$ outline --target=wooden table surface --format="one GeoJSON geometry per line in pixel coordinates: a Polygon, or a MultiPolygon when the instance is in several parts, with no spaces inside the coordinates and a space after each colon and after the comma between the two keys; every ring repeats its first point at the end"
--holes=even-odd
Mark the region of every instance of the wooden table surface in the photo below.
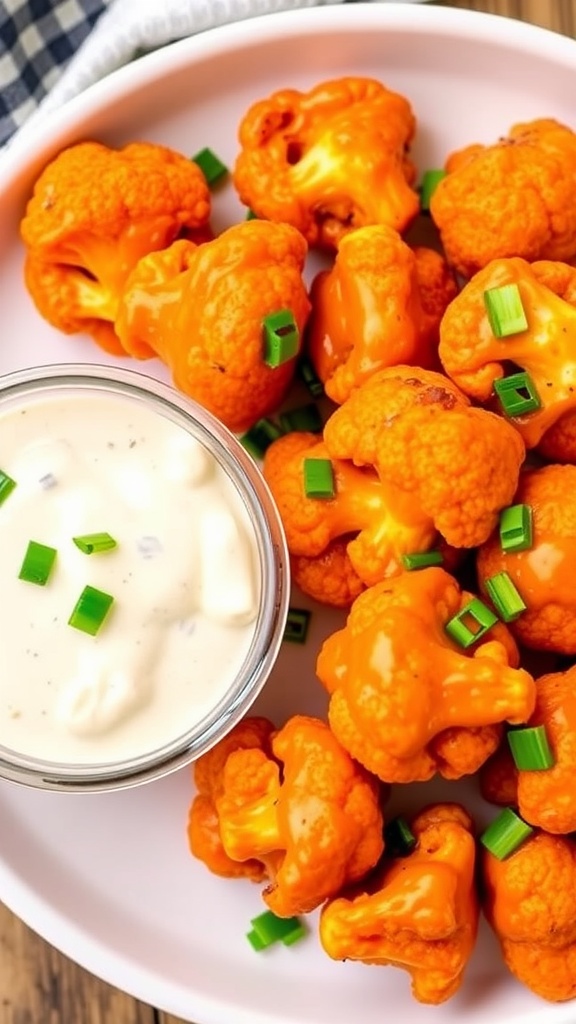
{"type": "MultiPolygon", "coordinates": [[[[22,923],[0,903],[0,1024],[183,1024],[179,1020],[144,1004],[105,984],[63,956],[22,923]]],[[[576,0],[452,0],[440,5],[465,8],[499,14],[531,22],[576,38],[576,0]]]]}

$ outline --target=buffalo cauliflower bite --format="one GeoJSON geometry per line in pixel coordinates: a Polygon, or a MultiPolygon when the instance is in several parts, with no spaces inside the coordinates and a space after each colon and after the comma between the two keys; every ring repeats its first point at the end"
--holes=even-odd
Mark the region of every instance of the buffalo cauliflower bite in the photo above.
{"type": "Polygon", "coordinates": [[[67,334],[87,332],[107,351],[124,354],[113,328],[120,294],[127,276],[142,256],[168,245],[184,232],[206,232],[210,209],[210,192],[200,168],[181,154],[158,144],[138,142],[117,150],[91,140],[64,149],[43,170],[36,181],[19,229],[26,249],[25,282],[39,313],[50,323],[67,334]]]}
{"type": "Polygon", "coordinates": [[[513,975],[538,996],[554,1003],[576,997],[576,844],[572,838],[551,835],[537,831],[505,860],[499,860],[486,850],[481,855],[481,869],[484,913],[499,940],[504,961],[513,975]]]}
{"type": "Polygon", "coordinates": [[[477,568],[480,589],[484,592],[487,579],[501,572],[507,572],[527,607],[508,627],[523,647],[569,655],[576,655],[576,466],[550,465],[522,471],[514,503],[526,505],[532,510],[532,546],[522,551],[503,551],[497,531],[478,549],[477,568]]]}
{"type": "Polygon", "coordinates": [[[569,261],[576,255],[576,200],[573,183],[576,166],[576,134],[569,128],[552,119],[540,119],[512,126],[509,135],[488,146],[475,145],[451,156],[446,163],[447,176],[439,182],[430,202],[431,215],[439,230],[444,251],[451,265],[465,277],[470,277],[495,258],[518,256],[532,262],[541,259],[569,261]]]}
{"type": "Polygon", "coordinates": [[[327,638],[321,649],[315,666],[318,677],[330,696],[329,720],[332,731],[349,754],[386,783],[425,781],[438,772],[448,779],[475,772],[498,745],[501,731],[495,727],[506,721],[516,724],[525,722],[533,711],[535,699],[534,678],[518,666],[518,652],[504,625],[496,622],[486,639],[480,638],[468,653],[457,645],[445,630],[446,623],[466,606],[473,595],[461,591],[455,579],[439,568],[427,568],[415,573],[406,573],[368,589],[355,600],[344,628],[327,638]]]}
{"type": "Polygon", "coordinates": [[[261,218],[293,224],[312,246],[335,248],[346,231],[369,224],[384,223],[402,232],[417,214],[420,202],[413,188],[417,171],[407,155],[417,123],[408,100],[371,78],[345,77],[337,80],[322,82],[306,93],[291,89],[281,90],[253,104],[242,119],[239,130],[240,151],[233,172],[233,180],[241,200],[261,218]]]}
{"type": "Polygon", "coordinates": [[[572,339],[576,330],[576,269],[563,264],[546,261],[530,264],[519,258],[495,260],[474,276],[448,308],[441,322],[439,353],[445,372],[465,393],[481,403],[493,399],[494,383],[507,375],[506,365],[512,364],[529,374],[540,401],[540,408],[511,420],[529,449],[542,444],[549,455],[560,457],[562,461],[576,460],[574,413],[576,409],[576,363],[572,339]],[[513,284],[518,288],[528,325],[526,330],[500,339],[491,330],[484,298],[485,291],[513,284]],[[548,431],[553,434],[547,447],[548,431]]]}
{"type": "Polygon", "coordinates": [[[441,255],[427,248],[411,249],[395,230],[385,225],[372,225],[351,232],[341,240],[333,267],[316,275],[311,288],[312,311],[307,330],[307,345],[311,359],[329,397],[339,405],[348,398],[352,390],[381,368],[401,364],[408,364],[426,368],[436,367],[440,320],[447,306],[456,294],[456,283],[441,255]]]}
{"type": "Polygon", "coordinates": [[[349,608],[357,596],[365,589],[365,585],[355,570],[347,550],[347,545],[354,538],[344,535],[335,538],[328,543],[321,553],[315,556],[290,555],[291,577],[293,582],[301,591],[320,603],[339,608],[349,608]]]}
{"type": "Polygon", "coordinates": [[[252,220],[231,227],[214,240],[198,246],[189,241],[178,241],[166,250],[142,258],[127,281],[116,321],[116,330],[127,353],[142,359],[156,354],[171,370],[175,386],[211,411],[231,430],[242,432],[279,405],[293,378],[297,358],[292,357],[273,367],[265,362],[263,319],[268,315],[290,309],[301,337],[310,307],[302,274],[307,248],[303,237],[291,226],[252,220]]]}
{"type": "Polygon", "coordinates": [[[319,935],[324,951],[333,959],[360,961],[368,964],[397,966],[406,969],[411,976],[413,996],[422,1003],[439,1004],[453,996],[462,984],[464,972],[474,949],[478,927],[479,907],[475,887],[475,849],[472,821],[464,809],[454,803],[428,807],[411,822],[411,830],[418,844],[408,856],[392,859],[385,855],[381,867],[358,894],[330,900],[321,911],[319,935]]]}
{"type": "MultiPolygon", "coordinates": [[[[262,896],[275,915],[286,917],[309,912],[347,885],[358,881],[376,864],[383,850],[382,819],[379,783],[351,759],[335,738],[326,724],[315,718],[294,715],[278,732],[267,731],[259,743],[233,745],[228,736],[221,751],[218,746],[198,761],[197,773],[204,774],[207,759],[211,764],[209,774],[216,779],[211,790],[223,851],[234,863],[264,863],[270,881],[262,896]]],[[[194,852],[212,866],[200,845],[194,852]]]]}
{"type": "Polygon", "coordinates": [[[494,760],[486,769],[486,774],[482,779],[482,791],[484,796],[496,803],[517,806],[523,819],[532,825],[554,834],[564,834],[576,831],[576,810],[573,794],[573,783],[576,766],[576,666],[564,672],[552,673],[540,677],[536,682],[536,702],[535,709],[527,724],[530,727],[544,726],[555,764],[546,770],[517,770],[507,743],[494,756],[494,760]]]}

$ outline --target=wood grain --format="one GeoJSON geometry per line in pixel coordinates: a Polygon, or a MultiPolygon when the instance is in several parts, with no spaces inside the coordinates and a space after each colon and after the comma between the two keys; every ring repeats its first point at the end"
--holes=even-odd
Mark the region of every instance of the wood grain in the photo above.
{"type": "MultiPolygon", "coordinates": [[[[0,904],[0,1024],[184,1024],[180,1020],[145,1005],[105,984],[64,957],[34,933],[0,904]]],[[[450,4],[439,1],[438,6],[450,6],[494,13],[527,21],[576,38],[576,0],[451,0],[450,4]]]]}

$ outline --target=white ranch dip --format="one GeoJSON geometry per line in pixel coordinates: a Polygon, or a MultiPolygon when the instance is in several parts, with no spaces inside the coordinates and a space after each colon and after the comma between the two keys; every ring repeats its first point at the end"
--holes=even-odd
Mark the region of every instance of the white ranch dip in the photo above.
{"type": "Polygon", "coordinates": [[[63,764],[94,764],[138,757],[172,741],[199,722],[226,693],[247,654],[253,636],[259,601],[258,555],[254,530],[238,493],[212,455],[186,431],[148,406],[111,394],[33,398],[0,414],[0,469],[18,484],[0,507],[0,744],[22,754],[63,764]],[[82,590],[88,585],[113,596],[114,603],[95,637],[69,626],[68,620],[82,590]],[[30,540],[58,549],[53,569],[44,587],[17,578],[30,540]],[[74,536],[107,532],[118,542],[113,550],[86,555],[73,544],[74,536]]]}

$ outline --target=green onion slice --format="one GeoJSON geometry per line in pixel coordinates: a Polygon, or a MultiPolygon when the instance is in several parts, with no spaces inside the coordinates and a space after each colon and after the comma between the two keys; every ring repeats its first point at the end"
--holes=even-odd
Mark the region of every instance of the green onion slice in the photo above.
{"type": "Polygon", "coordinates": [[[228,174],[228,168],[209,147],[205,147],[194,156],[192,157],[192,161],[198,165],[204,176],[208,185],[212,185],[228,174]]]}
{"type": "Polygon", "coordinates": [[[401,857],[407,856],[417,847],[417,841],[408,824],[404,817],[398,816],[386,824],[384,831],[385,853],[390,856],[401,857]]]}
{"type": "Polygon", "coordinates": [[[46,584],[52,571],[57,553],[55,548],[31,540],[28,545],[18,576],[21,580],[41,586],[46,584]]]}
{"type": "Polygon", "coordinates": [[[321,432],[323,427],[323,421],[317,406],[312,403],[290,410],[280,414],[279,421],[282,428],[285,433],[295,432],[299,431],[317,433],[321,432]]]}
{"type": "Polygon", "coordinates": [[[3,504],[15,488],[17,486],[15,481],[7,474],[4,471],[0,470],[0,505],[3,504]]]}
{"type": "Polygon", "coordinates": [[[90,586],[86,586],[81,593],[68,621],[69,626],[94,636],[98,633],[114,601],[113,596],[90,586]]]}
{"type": "Polygon", "coordinates": [[[441,180],[446,177],[446,172],[442,169],[431,169],[424,172],[420,188],[420,203],[422,211],[428,211],[430,207],[430,201],[432,196],[441,180]]]}
{"type": "Polygon", "coordinates": [[[249,221],[254,219],[258,219],[257,215],[251,208],[247,208],[246,213],[246,218],[245,216],[246,221],[249,221]]]}
{"type": "Polygon", "coordinates": [[[494,819],[480,837],[480,841],[488,851],[498,859],[503,860],[514,852],[532,834],[533,829],[525,822],[510,808],[505,808],[496,819],[494,819]]]}
{"type": "Polygon", "coordinates": [[[78,536],[72,538],[74,544],[84,553],[89,555],[93,553],[97,553],[114,549],[117,545],[116,540],[107,532],[96,533],[78,536]]]}
{"type": "Polygon", "coordinates": [[[282,435],[282,430],[270,418],[262,418],[255,423],[245,434],[240,437],[240,441],[244,448],[256,459],[261,459],[270,445],[282,435]]]}
{"type": "Polygon", "coordinates": [[[503,571],[485,580],[485,588],[500,618],[506,623],[514,621],[526,610],[526,605],[508,573],[503,571]]]}
{"type": "Polygon", "coordinates": [[[512,418],[522,416],[538,410],[541,406],[541,401],[535,386],[529,374],[525,372],[521,372],[494,381],[494,388],[505,414],[512,418]]]}
{"type": "Polygon", "coordinates": [[[484,292],[484,301],[491,329],[495,337],[502,338],[520,333],[528,329],[528,324],[519,289],[516,282],[499,287],[490,289],[484,292]]]}
{"type": "Polygon", "coordinates": [[[263,321],[264,343],[264,361],[270,368],[276,368],[292,359],[298,354],[300,338],[299,330],[291,310],[287,309],[282,309],[265,317],[263,321]]]}
{"type": "Polygon", "coordinates": [[[307,930],[298,917],[286,918],[279,918],[270,911],[266,912],[251,920],[252,929],[247,935],[248,940],[256,951],[261,951],[280,941],[286,946],[292,945],[307,934],[307,930]]]}
{"type": "Polygon", "coordinates": [[[508,731],[507,738],[514,762],[518,770],[531,771],[540,771],[549,769],[555,765],[555,757],[550,745],[545,725],[540,726],[512,729],[508,731]]]}
{"type": "Polygon", "coordinates": [[[438,566],[442,565],[444,560],[441,552],[436,550],[431,551],[406,554],[402,555],[402,561],[404,568],[410,571],[432,566],[438,566]]]}
{"type": "Polygon", "coordinates": [[[335,493],[335,483],[332,462],[328,459],[305,458],[303,462],[304,488],[306,497],[320,499],[329,499],[334,497],[335,493]]]}
{"type": "Polygon", "coordinates": [[[298,364],[297,368],[297,372],[299,376],[304,383],[311,395],[316,398],[321,398],[324,394],[324,386],[317,374],[311,362],[307,359],[301,359],[298,364]]]}
{"type": "Polygon", "coordinates": [[[533,519],[532,508],[525,504],[517,504],[506,508],[500,513],[499,530],[501,548],[505,552],[512,553],[529,549],[533,546],[533,519]]]}
{"type": "Polygon", "coordinates": [[[302,645],[306,643],[307,636],[311,617],[311,612],[305,609],[289,607],[286,624],[283,636],[283,640],[288,642],[297,643],[302,645]]]}
{"type": "Polygon", "coordinates": [[[450,637],[463,648],[467,648],[480,639],[498,620],[497,616],[479,598],[473,598],[462,610],[445,624],[445,630],[450,637]]]}

